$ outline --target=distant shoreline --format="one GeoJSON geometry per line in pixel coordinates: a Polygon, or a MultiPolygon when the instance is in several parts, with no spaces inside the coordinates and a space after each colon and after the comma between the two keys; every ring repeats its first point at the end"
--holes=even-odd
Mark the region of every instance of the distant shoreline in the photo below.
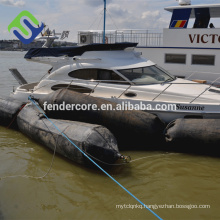
{"type": "Polygon", "coordinates": [[[0,51],[8,51],[15,52],[13,51],[18,52],[29,51],[25,49],[0,49],[0,51]]]}
{"type": "MultiPolygon", "coordinates": [[[[27,51],[32,48],[42,48],[43,44],[44,46],[45,41],[35,41],[29,44],[23,44],[21,41],[17,40],[0,40],[0,51],[27,51]]],[[[60,47],[71,46],[75,46],[77,43],[68,42],[64,41],[57,41],[53,43],[52,47],[60,47]]]]}

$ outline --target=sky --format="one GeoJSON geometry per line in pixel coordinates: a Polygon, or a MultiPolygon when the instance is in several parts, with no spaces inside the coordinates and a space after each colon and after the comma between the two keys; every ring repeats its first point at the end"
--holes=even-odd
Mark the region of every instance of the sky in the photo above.
{"type": "MultiPolygon", "coordinates": [[[[79,30],[99,30],[103,28],[103,0],[28,0],[0,0],[0,40],[5,39],[17,39],[13,34],[8,32],[8,26],[19,13],[24,10],[27,10],[35,16],[39,22],[45,22],[52,30],[55,29],[58,33],[68,29],[70,33],[68,41],[73,42],[77,42],[77,34],[79,30]]],[[[112,30],[119,29],[160,29],[168,27],[170,21],[171,13],[164,10],[165,7],[178,5],[178,1],[174,0],[107,0],[107,24],[106,29],[112,30]]],[[[220,0],[191,0],[192,4],[220,4],[220,0]]],[[[219,25],[220,27],[220,20],[219,25]]]]}

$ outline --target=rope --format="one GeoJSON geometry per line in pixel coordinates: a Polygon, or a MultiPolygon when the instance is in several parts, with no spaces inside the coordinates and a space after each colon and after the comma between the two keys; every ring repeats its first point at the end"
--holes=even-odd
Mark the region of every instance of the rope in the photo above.
{"type": "MultiPolygon", "coordinates": [[[[54,161],[57,147],[58,137],[59,137],[57,134],[56,144],[54,149],[52,158],[49,169],[48,170],[43,176],[37,177],[25,175],[18,175],[10,176],[0,177],[0,181],[4,179],[11,178],[15,178],[19,177],[26,178],[38,179],[42,179],[46,177],[50,172],[52,168],[54,161]]],[[[53,134],[48,127],[44,121],[42,119],[42,121],[52,135],[55,141],[55,138],[53,134]]],[[[23,109],[26,104],[23,106],[22,107],[19,112],[23,109]]]]}
{"type": "Polygon", "coordinates": [[[19,110],[15,115],[11,122],[8,126],[7,129],[9,129],[11,125],[12,125],[14,121],[17,117],[17,116],[20,112],[26,105],[27,104],[23,104],[19,110]]]}
{"type": "MultiPolygon", "coordinates": [[[[129,163],[135,162],[143,159],[155,157],[160,156],[162,155],[151,155],[153,156],[148,156],[135,159],[130,161],[129,163]]],[[[171,155],[175,155],[178,153],[169,153],[169,157],[171,155]]],[[[163,154],[163,156],[166,156],[168,154],[163,154]]]]}
{"type": "MultiPolygon", "coordinates": [[[[38,179],[42,179],[46,177],[49,173],[51,170],[53,165],[56,152],[58,137],[60,136],[57,136],[56,144],[54,150],[50,166],[48,170],[43,176],[37,177],[25,175],[18,175],[10,176],[0,177],[0,181],[4,179],[11,178],[15,178],[19,177],[26,178],[38,179]]],[[[44,124],[46,125],[45,122],[44,124]]]]}
{"type": "Polygon", "coordinates": [[[130,162],[126,162],[117,164],[112,164],[99,160],[101,159],[96,158],[87,152],[86,152],[82,150],[82,151],[95,160],[103,164],[110,166],[119,166],[126,165],[130,162]]]}
{"type": "Polygon", "coordinates": [[[98,24],[97,30],[98,30],[101,22],[103,18],[104,14],[102,14],[102,18],[101,16],[99,23],[98,24]]]}
{"type": "Polygon", "coordinates": [[[136,197],[122,185],[108,173],[92,159],[85,153],[75,144],[56,126],[46,115],[43,111],[35,102],[30,96],[29,99],[38,109],[47,119],[61,134],[64,138],[65,138],[75,147],[88,159],[95,165],[111,179],[117,184],[131,196],[141,204],[149,211],[160,220],[164,220],[161,218],[154,212],[149,208],[141,201],[136,197]]]}
{"type": "Polygon", "coordinates": [[[100,15],[101,15],[101,19],[102,17],[102,10],[98,16],[96,16],[96,17],[88,29],[89,30],[91,30],[91,28],[97,20],[100,15]]]}
{"type": "MultiPolygon", "coordinates": [[[[86,153],[82,150],[69,139],[67,135],[66,135],[51,121],[35,102],[35,101],[30,98],[32,97],[29,97],[29,99],[38,109],[45,117],[61,134],[64,137],[74,146],[86,157],[95,165],[102,171],[111,179],[123,189],[136,200],[141,204],[149,211],[160,220],[163,220],[157,214],[150,209],[142,202],[129,191],[123,186],[115,179],[100,166],[92,159],[90,158],[92,157],[97,160],[99,159],[95,158],[87,153],[86,153]]],[[[57,134],[56,144],[54,150],[53,155],[50,166],[48,170],[43,176],[37,177],[30,176],[26,175],[19,175],[2,177],[1,176],[0,181],[7,178],[12,178],[21,177],[25,178],[42,179],[46,177],[49,173],[51,170],[53,165],[56,152],[57,145],[58,139],[59,136],[57,134]]],[[[42,120],[44,124],[50,132],[52,134],[53,138],[54,136],[44,121],[42,120]]],[[[142,159],[144,159],[145,158],[141,158],[137,159],[132,161],[133,162],[142,159]]],[[[22,110],[25,105],[23,105],[19,112],[22,110]]],[[[105,162],[99,160],[100,162],[105,163],[105,162]]],[[[119,165],[119,164],[113,164],[115,165],[119,165]]],[[[106,163],[106,164],[110,165],[107,163],[106,163]]]]}
{"type": "Polygon", "coordinates": [[[108,10],[106,10],[109,16],[110,16],[110,20],[111,19],[113,24],[116,28],[117,31],[118,28],[110,13],[108,10]]]}
{"type": "Polygon", "coordinates": [[[144,157],[133,160],[130,161],[130,163],[138,161],[144,159],[152,157],[156,157],[154,156],[146,156],[148,157],[144,157]]]}

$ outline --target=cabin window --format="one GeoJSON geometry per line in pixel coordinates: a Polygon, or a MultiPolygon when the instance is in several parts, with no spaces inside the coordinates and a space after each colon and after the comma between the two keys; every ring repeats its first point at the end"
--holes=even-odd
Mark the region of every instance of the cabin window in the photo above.
{"type": "Polygon", "coordinates": [[[112,70],[100,69],[78,69],[80,70],[76,70],[69,73],[69,76],[74,78],[86,80],[91,80],[100,81],[103,83],[112,83],[119,84],[117,83],[129,84],[123,78],[113,71],[112,70]]]}
{"type": "Polygon", "coordinates": [[[215,56],[213,55],[192,55],[192,64],[203,65],[215,65],[215,56]]]}
{"type": "Polygon", "coordinates": [[[165,63],[181,64],[186,64],[186,55],[184,54],[165,54],[165,63]]]}
{"type": "Polygon", "coordinates": [[[108,70],[98,70],[98,79],[96,80],[99,80],[105,83],[113,83],[115,84],[120,83],[118,84],[125,82],[125,80],[119,76],[119,75],[112,71],[108,70]]]}
{"type": "Polygon", "coordinates": [[[69,88],[68,89],[70,90],[81,93],[91,93],[92,91],[92,89],[85,87],[75,85],[63,84],[58,84],[51,87],[51,89],[55,91],[61,89],[69,88]]]}
{"type": "Polygon", "coordinates": [[[155,84],[173,81],[175,78],[176,77],[172,76],[167,72],[161,68],[155,65],[151,65],[153,66],[149,66],[140,68],[130,69],[118,70],[118,71],[133,83],[137,85],[155,84]]]}
{"type": "Polygon", "coordinates": [[[68,74],[69,76],[74,78],[86,80],[97,80],[97,69],[81,69],[73,71],[68,74]]]}

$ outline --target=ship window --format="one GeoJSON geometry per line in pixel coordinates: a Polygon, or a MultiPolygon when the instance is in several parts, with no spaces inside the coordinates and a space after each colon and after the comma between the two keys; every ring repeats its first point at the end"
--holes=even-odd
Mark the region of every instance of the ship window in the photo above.
{"type": "Polygon", "coordinates": [[[80,70],[76,70],[69,73],[69,76],[74,78],[86,80],[97,80],[97,69],[78,69],[80,70]]]}
{"type": "Polygon", "coordinates": [[[69,88],[68,89],[70,90],[81,93],[91,93],[92,91],[92,89],[85,87],[75,85],[63,84],[58,84],[51,87],[51,89],[55,91],[61,89],[69,88]]]}
{"type": "Polygon", "coordinates": [[[184,54],[165,54],[165,63],[181,64],[186,64],[186,55],[184,54]]]}
{"type": "Polygon", "coordinates": [[[155,65],[151,65],[153,66],[149,66],[140,68],[131,69],[117,70],[122,74],[128,79],[135,84],[140,85],[151,84],[155,84],[173,81],[175,78],[176,77],[172,76],[167,72],[161,68],[155,65]]]}
{"type": "Polygon", "coordinates": [[[203,65],[215,65],[215,56],[213,55],[192,55],[192,64],[203,65]]]}
{"type": "Polygon", "coordinates": [[[117,83],[129,84],[123,78],[113,71],[112,70],[100,69],[78,69],[80,70],[76,70],[69,73],[69,76],[74,78],[86,80],[91,80],[100,81],[103,83],[112,83],[119,84],[117,83]]]}

